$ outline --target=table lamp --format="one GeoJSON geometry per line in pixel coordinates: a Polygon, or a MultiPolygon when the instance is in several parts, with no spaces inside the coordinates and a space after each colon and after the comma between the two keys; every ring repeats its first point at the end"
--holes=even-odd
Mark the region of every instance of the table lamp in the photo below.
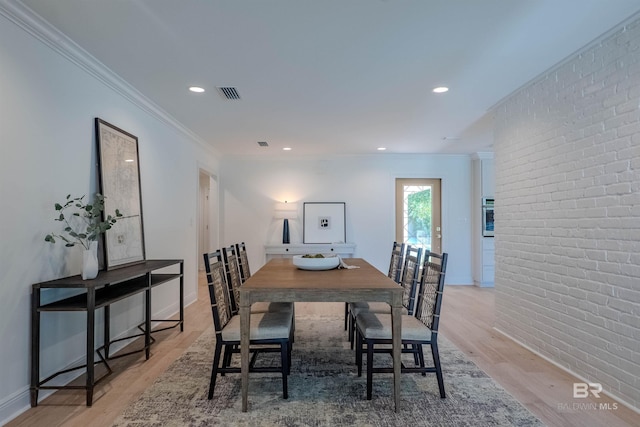
{"type": "Polygon", "coordinates": [[[274,217],[278,219],[284,219],[283,228],[283,235],[282,244],[289,244],[290,242],[289,226],[288,219],[297,219],[297,205],[294,203],[287,203],[286,201],[283,203],[276,203],[275,212],[274,217]]]}

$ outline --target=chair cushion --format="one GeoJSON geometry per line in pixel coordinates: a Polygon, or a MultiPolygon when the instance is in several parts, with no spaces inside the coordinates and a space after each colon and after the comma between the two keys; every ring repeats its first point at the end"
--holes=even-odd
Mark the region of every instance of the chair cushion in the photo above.
{"type": "MultiPolygon", "coordinates": [[[[289,338],[292,324],[292,317],[290,313],[269,312],[267,313],[256,313],[251,315],[250,330],[250,340],[279,339],[289,338]]],[[[229,323],[222,329],[222,339],[226,341],[240,341],[240,316],[237,315],[232,317],[229,323]]]]}
{"type": "Polygon", "coordinates": [[[282,312],[293,313],[293,307],[294,307],[292,302],[257,302],[251,305],[251,313],[277,312],[282,312]]]}
{"type": "MultiPolygon", "coordinates": [[[[350,310],[354,318],[356,317],[361,313],[367,312],[380,313],[386,313],[390,314],[391,311],[389,303],[379,302],[357,302],[355,303],[351,303],[350,310]]],[[[404,307],[402,307],[402,313],[407,315],[407,309],[404,307]]]]}
{"type": "MultiPolygon", "coordinates": [[[[360,314],[356,319],[357,325],[362,334],[365,339],[385,339],[392,340],[391,314],[365,312],[360,314]]],[[[414,316],[402,315],[402,340],[417,340],[427,342],[431,340],[431,330],[428,328],[414,316]]]]}
{"type": "Polygon", "coordinates": [[[390,313],[390,305],[386,303],[382,302],[356,302],[350,304],[350,310],[353,316],[356,317],[361,313],[365,312],[386,313],[390,313]]]}

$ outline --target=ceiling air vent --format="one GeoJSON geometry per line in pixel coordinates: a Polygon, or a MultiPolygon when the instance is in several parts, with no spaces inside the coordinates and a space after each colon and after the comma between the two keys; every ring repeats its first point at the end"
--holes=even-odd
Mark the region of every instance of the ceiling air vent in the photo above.
{"type": "Polygon", "coordinates": [[[258,141],[257,144],[261,147],[268,147],[268,143],[265,141],[258,141]]]}
{"type": "Polygon", "coordinates": [[[218,90],[223,97],[230,100],[238,100],[240,99],[240,95],[235,87],[217,87],[218,90]]]}

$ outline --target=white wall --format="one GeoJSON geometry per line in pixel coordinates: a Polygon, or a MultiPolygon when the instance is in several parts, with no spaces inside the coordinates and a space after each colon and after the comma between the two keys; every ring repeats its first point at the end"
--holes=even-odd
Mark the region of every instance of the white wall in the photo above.
{"type": "MultiPolygon", "coordinates": [[[[194,301],[197,290],[197,253],[196,231],[198,167],[217,172],[217,159],[185,133],[143,109],[6,18],[0,8],[0,273],[0,424],[28,406],[30,339],[30,290],[33,283],[80,273],[81,254],[78,249],[45,243],[43,237],[57,227],[53,205],[70,193],[75,195],[92,194],[97,188],[94,118],[99,117],[137,136],[139,143],[145,238],[147,258],[185,258],[185,294],[187,301],[194,301]]],[[[83,313],[45,313],[42,317],[42,339],[41,372],[43,377],[84,357],[85,317],[83,313]]],[[[120,334],[141,320],[143,311],[140,298],[132,298],[113,305],[112,335],[120,334]]],[[[178,310],[177,284],[165,285],[154,290],[153,314],[170,314],[178,310]]]]}
{"type": "Polygon", "coordinates": [[[640,21],[634,21],[602,38],[507,99],[497,108],[495,149],[496,175],[496,322],[498,328],[547,358],[591,382],[601,383],[609,393],[640,410],[640,48],[640,21]]]}
{"type": "Polygon", "coordinates": [[[365,156],[319,158],[297,157],[287,154],[280,157],[244,157],[226,158],[222,166],[221,195],[224,209],[223,218],[222,243],[226,245],[243,240],[247,243],[252,271],[265,263],[264,244],[281,242],[283,220],[273,219],[274,203],[285,201],[298,202],[299,218],[290,222],[292,243],[302,242],[302,202],[346,202],[347,241],[357,243],[356,256],[364,258],[384,272],[388,271],[389,254],[395,235],[395,191],[394,178],[411,177],[442,178],[443,250],[450,254],[446,282],[452,284],[471,284],[471,227],[469,219],[471,194],[471,158],[467,156],[431,155],[401,155],[385,154],[365,156]]]}

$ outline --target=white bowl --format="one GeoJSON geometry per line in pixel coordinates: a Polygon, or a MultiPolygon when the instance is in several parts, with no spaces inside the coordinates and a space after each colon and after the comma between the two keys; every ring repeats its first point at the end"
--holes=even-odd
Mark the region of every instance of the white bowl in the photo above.
{"type": "Polygon", "coordinates": [[[294,255],[293,258],[293,264],[298,268],[304,270],[329,270],[338,267],[340,260],[336,255],[328,255],[322,258],[306,258],[302,255],[294,255]]]}

